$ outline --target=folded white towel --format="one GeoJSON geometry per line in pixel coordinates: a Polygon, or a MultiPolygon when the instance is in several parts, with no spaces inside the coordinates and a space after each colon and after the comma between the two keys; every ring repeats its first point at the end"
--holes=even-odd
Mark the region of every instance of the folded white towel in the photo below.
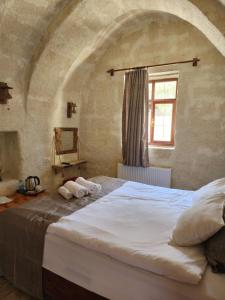
{"type": "Polygon", "coordinates": [[[66,187],[62,186],[60,188],[59,186],[58,192],[61,196],[68,200],[70,200],[73,196],[73,195],[66,187]]]}
{"type": "Polygon", "coordinates": [[[65,183],[64,186],[66,188],[76,197],[79,198],[81,198],[88,194],[88,189],[83,186],[73,181],[69,181],[65,183]]]}
{"type": "Polygon", "coordinates": [[[87,189],[90,194],[96,194],[100,192],[101,190],[101,185],[84,179],[83,177],[78,177],[75,182],[83,186],[87,189]]]}

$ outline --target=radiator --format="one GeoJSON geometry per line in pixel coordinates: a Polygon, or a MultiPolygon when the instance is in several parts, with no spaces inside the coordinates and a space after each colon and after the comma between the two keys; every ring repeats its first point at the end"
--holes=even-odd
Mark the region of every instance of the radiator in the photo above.
{"type": "Polygon", "coordinates": [[[164,187],[171,187],[171,169],[169,168],[149,167],[145,168],[141,167],[136,167],[126,166],[120,163],[118,164],[117,173],[117,177],[131,181],[141,182],[142,183],[159,186],[164,187]]]}

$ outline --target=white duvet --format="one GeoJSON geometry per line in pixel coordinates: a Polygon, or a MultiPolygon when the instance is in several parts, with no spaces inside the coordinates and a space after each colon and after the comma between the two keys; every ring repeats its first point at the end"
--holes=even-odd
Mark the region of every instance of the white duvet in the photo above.
{"type": "Polygon", "coordinates": [[[62,218],[56,223],[51,224],[48,229],[48,232],[98,252],[103,253],[125,263],[186,283],[197,284],[200,280],[204,272],[206,266],[206,262],[202,248],[198,246],[192,247],[175,247],[168,244],[171,236],[172,230],[179,216],[186,208],[191,206],[191,198],[192,192],[180,190],[163,188],[151,186],[139,183],[127,182],[120,188],[80,210],[68,216],[62,218]]]}

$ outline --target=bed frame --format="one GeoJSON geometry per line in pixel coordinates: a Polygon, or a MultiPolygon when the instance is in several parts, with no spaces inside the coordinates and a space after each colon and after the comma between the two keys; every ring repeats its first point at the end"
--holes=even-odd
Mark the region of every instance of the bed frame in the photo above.
{"type": "Polygon", "coordinates": [[[43,281],[44,299],[47,300],[101,300],[107,300],[107,299],[103,297],[85,289],[51,272],[46,269],[43,268],[43,281]]]}

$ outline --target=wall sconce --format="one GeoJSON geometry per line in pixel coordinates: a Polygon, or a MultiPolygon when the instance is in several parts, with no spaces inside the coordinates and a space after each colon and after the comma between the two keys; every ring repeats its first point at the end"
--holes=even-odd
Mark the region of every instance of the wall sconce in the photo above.
{"type": "Polygon", "coordinates": [[[0,104],[7,104],[8,100],[12,98],[12,97],[9,92],[9,89],[12,89],[12,87],[10,87],[6,84],[8,83],[0,82],[0,104]]]}
{"type": "Polygon", "coordinates": [[[77,107],[76,103],[70,102],[68,102],[67,105],[67,117],[70,118],[72,117],[72,114],[76,113],[76,109],[77,107]]]}

